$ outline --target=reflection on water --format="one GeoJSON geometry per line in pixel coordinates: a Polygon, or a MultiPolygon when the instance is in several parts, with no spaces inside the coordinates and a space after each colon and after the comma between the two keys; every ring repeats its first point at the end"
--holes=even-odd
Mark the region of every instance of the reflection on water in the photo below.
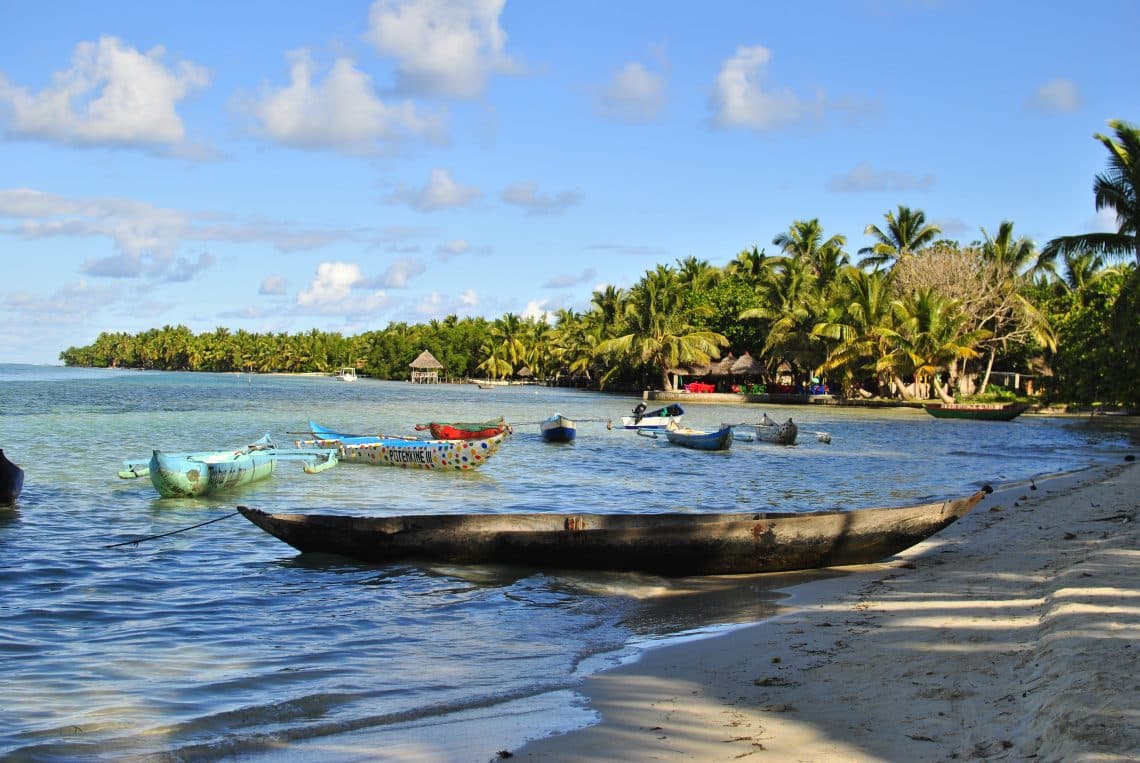
{"type": "MultiPolygon", "coordinates": [[[[178,530],[232,513],[239,502],[270,510],[392,514],[430,512],[609,511],[617,512],[795,510],[897,504],[963,494],[986,482],[1000,483],[1083,466],[1097,458],[1116,458],[1130,446],[1126,429],[1024,416],[1008,424],[942,421],[911,410],[872,411],[808,407],[784,409],[806,431],[828,431],[831,445],[809,438],[794,448],[744,442],[719,455],[689,451],[604,425],[632,409],[634,398],[531,387],[479,390],[471,385],[420,386],[363,379],[349,386],[327,378],[159,373],[0,365],[0,446],[27,474],[18,506],[0,510],[0,703],[0,756],[16,759],[118,759],[166,754],[201,759],[271,752],[330,735],[378,734],[398,749],[399,734],[433,735],[440,716],[478,725],[516,705],[547,707],[588,670],[620,658],[629,643],[767,617],[779,603],[777,588],[803,576],[667,579],[643,575],[484,567],[369,565],[331,556],[301,556],[237,516],[183,533],[178,530]],[[160,499],[147,479],[119,480],[120,461],[147,457],[154,448],[179,451],[237,446],[267,433],[288,444],[309,418],[335,428],[415,435],[414,424],[434,420],[484,420],[503,415],[516,431],[484,468],[460,474],[345,464],[313,476],[284,461],[272,479],[237,491],[193,499],[160,499]],[[537,423],[556,410],[583,422],[571,446],[546,446],[537,423]],[[107,546],[166,533],[177,534],[116,548],[107,546]]],[[[689,405],[685,423],[699,428],[761,415],[757,407],[689,405]]]]}

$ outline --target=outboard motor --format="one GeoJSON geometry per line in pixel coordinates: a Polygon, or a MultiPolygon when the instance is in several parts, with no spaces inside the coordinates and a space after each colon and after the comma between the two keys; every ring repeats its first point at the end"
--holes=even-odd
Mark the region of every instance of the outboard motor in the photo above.
{"type": "Polygon", "coordinates": [[[633,410],[633,415],[635,424],[639,422],[647,408],[646,404],[644,402],[640,402],[633,410]]]}

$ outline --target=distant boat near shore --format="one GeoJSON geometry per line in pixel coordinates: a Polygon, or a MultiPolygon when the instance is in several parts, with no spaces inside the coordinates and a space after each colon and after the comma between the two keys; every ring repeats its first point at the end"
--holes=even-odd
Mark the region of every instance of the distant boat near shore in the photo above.
{"type": "Polygon", "coordinates": [[[1010,421],[1029,409],[1029,404],[1021,403],[931,403],[924,405],[924,411],[937,418],[961,419],[994,421],[1010,421]]]}

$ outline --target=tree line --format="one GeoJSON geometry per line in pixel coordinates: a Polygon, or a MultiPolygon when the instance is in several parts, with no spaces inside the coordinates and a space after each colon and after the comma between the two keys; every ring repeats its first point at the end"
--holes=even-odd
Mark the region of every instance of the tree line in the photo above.
{"type": "Polygon", "coordinates": [[[967,390],[985,390],[995,369],[1032,375],[1047,398],[1071,402],[1140,405],[1140,129],[1114,119],[1112,136],[1095,135],[1109,152],[1108,168],[1093,181],[1096,208],[1116,211],[1118,231],[1058,237],[1039,249],[1006,219],[967,244],[945,238],[922,210],[900,205],[864,230],[874,243],[851,254],[844,235],[828,235],[818,218],[798,220],[772,239],[773,253],[756,246],[741,251],[723,268],[694,257],[655,266],[628,290],[611,286],[595,292],[585,311],[561,310],[544,319],[508,313],[496,320],[452,316],[418,325],[399,323],[353,336],[317,331],[263,334],[221,328],[196,335],[184,326],[166,326],[136,334],[102,332],[91,346],[65,349],[59,357],[68,365],[176,370],[267,372],[330,372],[345,365],[381,379],[407,379],[411,360],[426,348],[443,364],[449,378],[511,378],[523,372],[535,378],[612,389],[672,388],[675,369],[704,366],[728,354],[750,353],[760,364],[762,379],[788,373],[799,383],[820,376],[838,393],[950,398],[967,390]]]}

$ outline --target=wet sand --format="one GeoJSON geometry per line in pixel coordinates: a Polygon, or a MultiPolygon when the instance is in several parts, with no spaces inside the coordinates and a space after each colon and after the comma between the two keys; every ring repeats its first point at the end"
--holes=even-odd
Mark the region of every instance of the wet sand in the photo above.
{"type": "Polygon", "coordinates": [[[940,761],[982,759],[1058,761],[1140,761],[1140,546],[1138,540],[1140,469],[1130,462],[1004,489],[989,496],[969,515],[931,539],[883,563],[850,568],[847,575],[793,587],[789,610],[776,618],[720,636],[651,650],[641,660],[586,678],[582,691],[601,723],[502,752],[525,761],[940,761]]]}

